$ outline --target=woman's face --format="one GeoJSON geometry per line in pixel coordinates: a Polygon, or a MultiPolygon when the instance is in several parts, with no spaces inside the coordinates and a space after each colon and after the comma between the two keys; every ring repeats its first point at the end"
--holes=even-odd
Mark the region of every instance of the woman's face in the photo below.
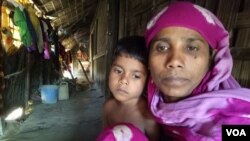
{"type": "Polygon", "coordinates": [[[164,96],[164,100],[169,102],[173,101],[177,101],[191,94],[191,93],[199,84],[207,72],[209,68],[209,62],[210,58],[209,51],[209,45],[201,35],[197,32],[193,30],[187,28],[179,27],[168,27],[161,30],[155,37],[152,41],[150,46],[149,65],[151,73],[152,78],[154,82],[163,94],[164,96]]]}

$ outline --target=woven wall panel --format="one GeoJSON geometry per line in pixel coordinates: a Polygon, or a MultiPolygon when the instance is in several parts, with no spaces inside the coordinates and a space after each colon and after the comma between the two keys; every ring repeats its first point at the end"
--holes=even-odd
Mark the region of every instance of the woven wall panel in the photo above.
{"type": "Polygon", "coordinates": [[[5,86],[4,80],[3,65],[3,61],[2,63],[3,57],[2,59],[3,55],[3,50],[1,44],[0,47],[0,117],[3,113],[3,96],[4,92],[3,94],[5,86]]]}
{"type": "Polygon", "coordinates": [[[236,27],[239,28],[245,28],[250,27],[250,11],[246,11],[244,12],[238,13],[236,23],[236,27]]]}
{"type": "Polygon", "coordinates": [[[153,15],[154,15],[158,12],[170,2],[170,0],[164,0],[166,1],[160,0],[144,0],[146,1],[140,0],[129,0],[127,14],[128,15],[127,30],[128,35],[144,35],[147,23],[153,15]]]}
{"type": "MultiPolygon", "coordinates": [[[[3,91],[5,87],[4,79],[3,66],[3,49],[0,43],[0,117],[3,113],[3,91]]],[[[2,0],[0,0],[0,7],[2,4],[2,0]]],[[[0,33],[0,40],[2,40],[2,37],[0,33]]],[[[0,17],[2,17],[1,14],[1,10],[0,13],[0,17]]],[[[0,24],[0,28],[1,26],[2,21],[0,24]]]]}
{"type": "Polygon", "coordinates": [[[221,20],[224,25],[226,29],[230,31],[235,25],[236,20],[238,12],[240,8],[240,3],[241,5],[242,0],[220,0],[219,3],[217,11],[217,15],[220,20],[221,20]]]}
{"type": "Polygon", "coordinates": [[[249,9],[250,5],[250,0],[244,0],[242,4],[243,6],[244,11],[250,11],[250,7],[249,9]]]}
{"type": "Polygon", "coordinates": [[[234,60],[233,75],[240,83],[242,86],[246,87],[250,87],[250,56],[250,26],[249,28],[245,28],[239,29],[238,30],[236,37],[235,45],[232,52],[234,60]],[[234,55],[235,54],[237,55],[234,55]]]}

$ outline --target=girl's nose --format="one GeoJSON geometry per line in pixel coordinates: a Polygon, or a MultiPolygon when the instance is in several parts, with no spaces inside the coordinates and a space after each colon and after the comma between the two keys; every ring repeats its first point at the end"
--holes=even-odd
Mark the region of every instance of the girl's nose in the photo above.
{"type": "Polygon", "coordinates": [[[121,79],[119,80],[119,84],[123,85],[122,84],[128,85],[128,80],[126,75],[123,75],[121,79]]]}

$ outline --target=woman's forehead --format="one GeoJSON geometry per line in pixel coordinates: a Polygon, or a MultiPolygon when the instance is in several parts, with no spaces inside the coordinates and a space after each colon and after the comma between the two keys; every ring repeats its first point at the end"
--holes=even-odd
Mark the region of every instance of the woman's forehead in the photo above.
{"type": "Polygon", "coordinates": [[[160,31],[153,40],[153,41],[162,40],[175,40],[179,39],[184,40],[188,42],[197,41],[199,41],[203,43],[208,44],[206,40],[205,41],[205,37],[204,39],[201,34],[196,31],[192,29],[190,29],[183,27],[176,27],[172,26],[174,27],[168,27],[164,28],[161,30],[160,31]]]}
{"type": "Polygon", "coordinates": [[[162,29],[166,27],[174,26],[178,26],[185,27],[198,31],[206,40],[212,48],[217,49],[223,48],[226,46],[219,46],[221,45],[221,41],[225,42],[229,42],[228,33],[225,29],[224,27],[217,17],[211,12],[206,9],[192,3],[188,2],[174,2],[166,7],[166,8],[157,15],[151,19],[148,25],[149,25],[146,31],[146,42],[147,46],[151,43],[152,39],[154,39],[157,33],[162,29]]]}

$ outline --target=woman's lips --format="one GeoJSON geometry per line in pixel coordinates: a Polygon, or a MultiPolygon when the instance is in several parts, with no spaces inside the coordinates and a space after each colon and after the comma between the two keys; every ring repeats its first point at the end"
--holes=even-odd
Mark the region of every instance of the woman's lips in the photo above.
{"type": "Polygon", "coordinates": [[[181,86],[187,83],[188,81],[189,83],[189,80],[185,78],[181,77],[171,76],[170,77],[166,77],[162,79],[162,82],[165,84],[172,86],[181,86]]]}

